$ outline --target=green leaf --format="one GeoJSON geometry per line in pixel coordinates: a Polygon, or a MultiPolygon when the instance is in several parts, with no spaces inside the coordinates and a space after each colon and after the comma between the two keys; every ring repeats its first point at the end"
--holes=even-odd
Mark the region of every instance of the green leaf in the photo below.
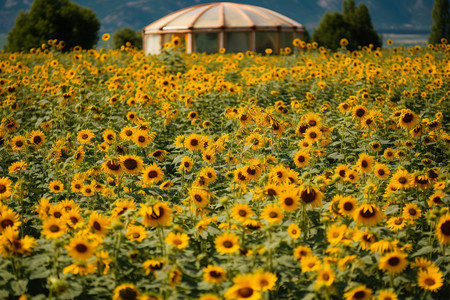
{"type": "Polygon", "coordinates": [[[418,256],[422,256],[430,253],[433,251],[433,247],[431,246],[427,246],[425,247],[424,247],[419,250],[412,255],[412,257],[418,256]]]}
{"type": "Polygon", "coordinates": [[[24,294],[27,290],[28,279],[18,279],[20,280],[12,281],[11,283],[11,287],[14,293],[14,295],[18,296],[24,294]]]}

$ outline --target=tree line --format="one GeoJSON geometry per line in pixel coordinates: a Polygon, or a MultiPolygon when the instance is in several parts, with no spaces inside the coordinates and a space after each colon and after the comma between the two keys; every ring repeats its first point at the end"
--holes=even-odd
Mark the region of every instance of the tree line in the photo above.
{"type": "MultiPolygon", "coordinates": [[[[20,12],[16,20],[14,28],[8,34],[5,50],[10,52],[25,51],[38,47],[52,39],[63,41],[62,50],[69,50],[78,45],[86,49],[92,48],[97,45],[99,38],[100,21],[96,15],[91,9],[80,6],[68,0],[34,0],[29,12],[20,12]]],[[[348,42],[346,49],[355,50],[363,46],[382,47],[382,38],[376,31],[373,26],[368,8],[362,1],[356,5],[354,0],[344,0],[342,12],[325,13],[317,28],[313,32],[311,40],[328,49],[335,50],[341,47],[340,41],[345,38],[348,42]]],[[[449,0],[435,0],[432,12],[433,23],[428,42],[432,44],[440,43],[442,38],[449,39],[450,35],[450,23],[449,0]]],[[[141,33],[130,28],[122,28],[113,33],[113,48],[119,48],[127,43],[139,49],[143,47],[141,33]]]]}

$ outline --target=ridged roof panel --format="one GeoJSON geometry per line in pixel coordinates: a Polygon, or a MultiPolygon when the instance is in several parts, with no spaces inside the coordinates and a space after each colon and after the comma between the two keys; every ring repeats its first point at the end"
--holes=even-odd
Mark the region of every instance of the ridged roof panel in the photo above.
{"type": "Polygon", "coordinates": [[[304,29],[303,25],[283,15],[269,9],[251,5],[226,2],[211,3],[198,5],[185,8],[170,14],[152,23],[144,28],[144,32],[161,31],[192,30],[210,29],[245,28],[294,28],[300,30],[304,29]]]}

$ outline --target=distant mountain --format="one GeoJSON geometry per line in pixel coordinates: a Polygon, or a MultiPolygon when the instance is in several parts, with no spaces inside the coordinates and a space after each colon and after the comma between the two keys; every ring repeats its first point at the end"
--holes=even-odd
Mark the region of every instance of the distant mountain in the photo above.
{"type": "MultiPolygon", "coordinates": [[[[81,5],[93,9],[101,21],[101,33],[107,32],[114,33],[118,28],[129,27],[138,30],[171,12],[193,5],[218,1],[186,0],[72,0],[81,5]]],[[[364,2],[369,9],[374,27],[380,34],[413,34],[428,35],[432,24],[431,12],[434,0],[364,0],[360,1],[356,0],[355,3],[364,2]]],[[[310,33],[316,28],[325,12],[342,11],[342,0],[251,0],[249,1],[234,1],[243,3],[261,6],[281,13],[303,24],[310,33]]],[[[20,10],[29,10],[33,0],[0,0],[0,36],[9,32],[13,27],[17,16],[20,10]]]]}

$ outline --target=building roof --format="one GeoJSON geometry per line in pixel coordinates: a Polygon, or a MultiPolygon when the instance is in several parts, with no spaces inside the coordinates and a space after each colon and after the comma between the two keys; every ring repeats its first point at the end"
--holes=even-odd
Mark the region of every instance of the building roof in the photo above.
{"type": "Polygon", "coordinates": [[[291,29],[302,31],[305,29],[303,25],[277,12],[262,7],[251,5],[226,2],[217,2],[197,5],[182,9],[172,13],[152,23],[144,28],[144,33],[161,32],[210,30],[219,29],[291,29]]]}

